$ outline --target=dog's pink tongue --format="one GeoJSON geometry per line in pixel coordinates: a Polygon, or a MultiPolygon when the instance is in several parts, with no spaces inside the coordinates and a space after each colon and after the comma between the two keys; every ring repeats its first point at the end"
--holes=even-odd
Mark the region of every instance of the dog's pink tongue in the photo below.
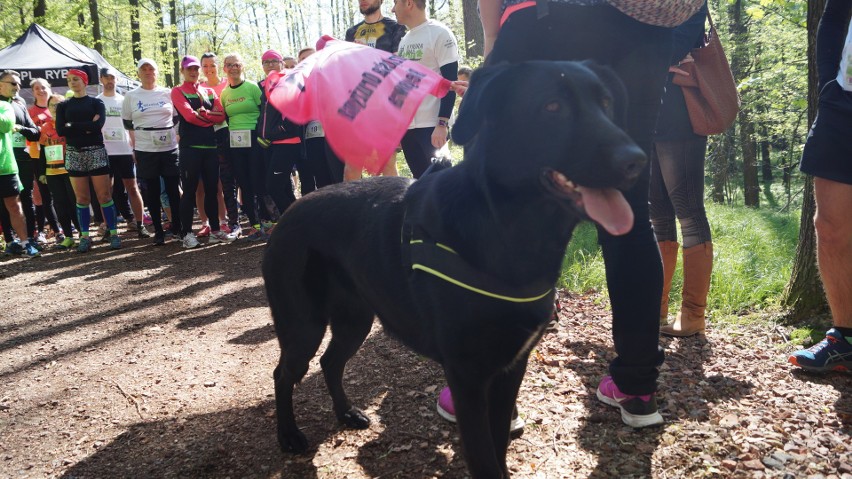
{"type": "Polygon", "coordinates": [[[622,235],[627,233],[632,229],[634,218],[632,210],[621,192],[615,189],[598,189],[580,187],[576,188],[582,195],[582,199],[585,211],[590,218],[598,223],[612,235],[622,235]]]}

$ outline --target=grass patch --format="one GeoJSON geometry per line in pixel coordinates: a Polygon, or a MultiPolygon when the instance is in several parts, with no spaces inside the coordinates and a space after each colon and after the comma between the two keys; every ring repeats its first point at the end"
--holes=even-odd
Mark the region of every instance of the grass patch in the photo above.
{"type": "MultiPolygon", "coordinates": [[[[754,311],[777,310],[783,290],[790,277],[798,236],[799,212],[785,213],[741,207],[707,204],[707,211],[714,243],[714,267],[708,304],[709,314],[717,320],[754,311]]],[[[583,224],[576,231],[566,255],[560,286],[573,291],[595,290],[606,294],[605,268],[592,224],[583,224]]],[[[680,258],[673,282],[671,297],[678,300],[672,302],[671,311],[677,311],[682,287],[682,268],[680,258]]]]}

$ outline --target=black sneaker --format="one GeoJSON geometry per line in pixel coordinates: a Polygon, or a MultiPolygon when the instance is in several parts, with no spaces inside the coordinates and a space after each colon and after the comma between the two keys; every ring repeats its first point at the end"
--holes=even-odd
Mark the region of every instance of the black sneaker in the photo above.
{"type": "Polygon", "coordinates": [[[165,244],[165,233],[161,231],[154,233],[154,237],[153,244],[156,246],[161,246],[165,244]]]}

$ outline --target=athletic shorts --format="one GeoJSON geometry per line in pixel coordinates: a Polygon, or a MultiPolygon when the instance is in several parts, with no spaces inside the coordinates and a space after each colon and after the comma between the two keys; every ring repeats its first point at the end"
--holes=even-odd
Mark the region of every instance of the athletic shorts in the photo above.
{"type": "MultiPolygon", "coordinates": [[[[17,197],[22,189],[23,189],[21,183],[17,174],[10,174],[6,175],[0,175],[0,198],[17,197]]],[[[4,207],[1,204],[0,207],[4,207]]]]}
{"type": "Polygon", "coordinates": [[[166,177],[180,177],[178,149],[173,150],[162,152],[153,152],[135,151],[137,176],[143,179],[157,179],[161,176],[166,177]]]}
{"type": "Polygon", "coordinates": [[[124,179],[132,179],[136,178],[136,168],[132,155],[110,155],[109,160],[111,173],[113,177],[124,179]]]}
{"type": "Polygon", "coordinates": [[[849,134],[852,129],[852,92],[845,91],[838,84],[836,80],[831,80],[820,92],[817,116],[809,133],[801,159],[800,169],[805,173],[821,178],[852,185],[852,135],[849,134]]]}
{"type": "Polygon", "coordinates": [[[67,144],[66,153],[65,168],[72,177],[96,176],[109,174],[109,161],[107,153],[103,145],[98,145],[82,147],[75,147],[67,144]]]}

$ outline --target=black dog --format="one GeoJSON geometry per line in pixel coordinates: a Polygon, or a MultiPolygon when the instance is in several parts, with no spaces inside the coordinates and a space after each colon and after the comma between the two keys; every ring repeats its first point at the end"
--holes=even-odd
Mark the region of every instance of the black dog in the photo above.
{"type": "Polygon", "coordinates": [[[265,286],[282,354],[274,373],[279,444],[284,451],[304,452],[309,444],[295,422],[292,398],[294,387],[306,373],[329,324],[333,336],[320,361],[338,419],[348,427],[367,428],[370,420],[348,400],[341,383],[345,364],[361,346],[377,314],[385,329],[415,351],[442,364],[452,393],[468,469],[475,478],[508,478],[506,460],[511,416],[531,348],[538,342],[553,310],[554,289],[572,230],[587,215],[616,235],[632,228],[632,212],[617,188],[628,188],[646,162],[644,154],[618,126],[625,103],[623,86],[609,69],[572,62],[530,62],[513,66],[501,65],[476,71],[453,132],[456,142],[469,145],[463,163],[429,173],[416,182],[401,178],[383,177],[326,187],[296,202],[283,216],[269,241],[263,264],[265,286]]]}

